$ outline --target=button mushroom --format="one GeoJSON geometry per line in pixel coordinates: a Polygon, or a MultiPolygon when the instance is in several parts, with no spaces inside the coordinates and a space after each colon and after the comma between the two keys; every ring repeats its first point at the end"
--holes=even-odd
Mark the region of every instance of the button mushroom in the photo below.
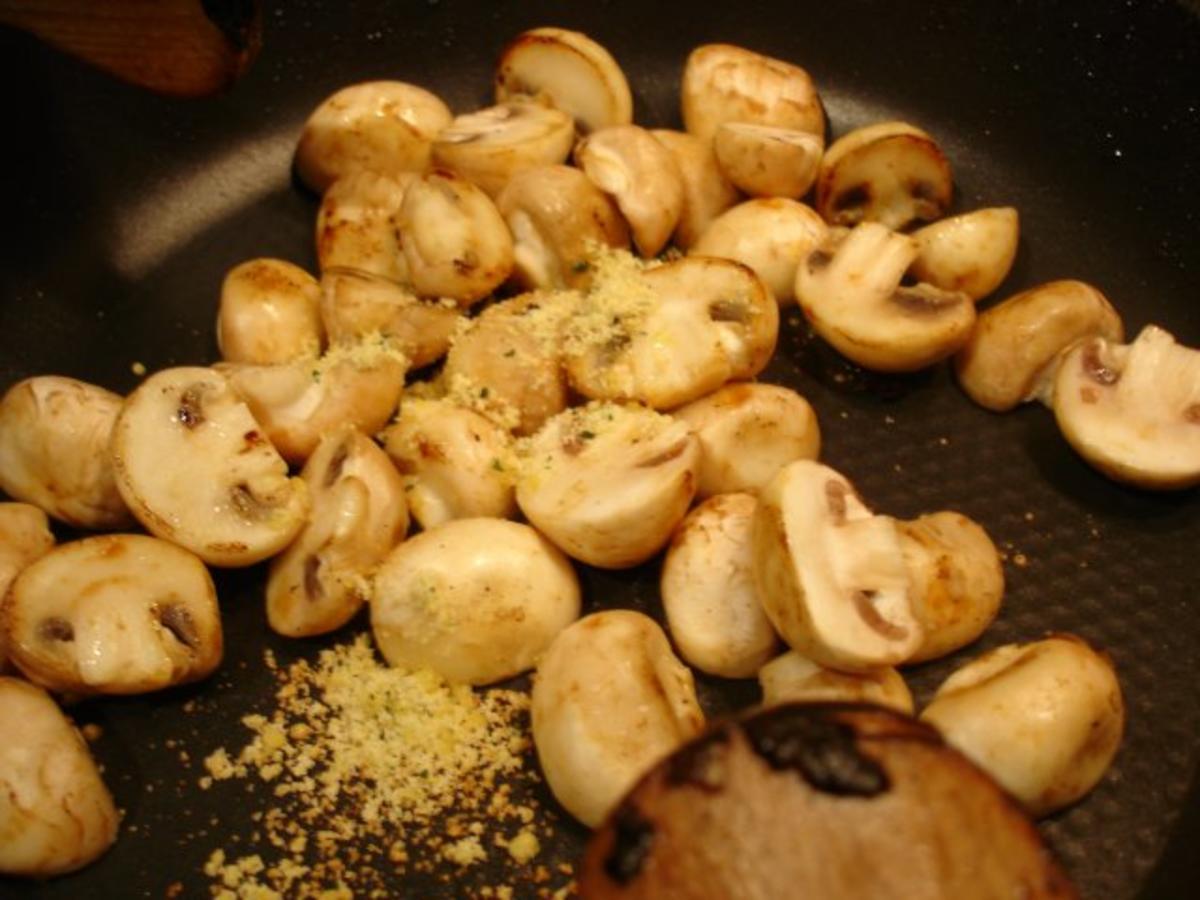
{"type": "Polygon", "coordinates": [[[812,252],[798,268],[794,293],[813,330],[847,358],[869,369],[888,372],[907,372],[924,368],[954,353],[969,339],[975,320],[975,306],[967,295],[942,291],[929,285],[901,286],[900,281],[917,253],[914,241],[875,222],[864,222],[844,236],[836,235],[812,252]]]}
{"type": "Polygon", "coordinates": [[[83,694],[136,694],[200,680],[212,673],[221,660],[223,646],[220,616],[213,581],[201,561],[185,550],[158,538],[119,533],[62,544],[25,569],[14,582],[3,606],[3,629],[12,660],[30,680],[56,692],[83,694]]]}
{"type": "Polygon", "coordinates": [[[125,401],[113,430],[112,459],[120,494],[144,526],[155,535],[187,548],[214,566],[245,566],[269,557],[286,546],[303,526],[310,504],[302,481],[288,477],[287,466],[224,376],[212,369],[187,367],[163,370],[146,379],[125,401]]]}
{"type": "Polygon", "coordinates": [[[505,47],[498,62],[495,78],[495,96],[498,104],[513,99],[529,99],[546,103],[571,115],[579,132],[585,134],[610,126],[629,124],[632,120],[632,97],[628,83],[617,62],[607,50],[591,38],[579,32],[553,27],[540,27],[522,33],[505,47]]]}
{"type": "Polygon", "coordinates": [[[523,449],[516,488],[518,505],[529,520],[571,557],[602,568],[624,568],[642,562],[664,546],[694,497],[699,454],[698,443],[682,422],[635,405],[597,403],[566,410],[548,421],[523,449]]]}
{"type": "Polygon", "coordinates": [[[278,633],[297,638],[335,631],[351,619],[368,599],[368,578],[374,568],[406,534],[409,522],[403,483],[389,457],[370,439],[347,425],[324,436],[300,475],[309,488],[312,511],[308,523],[286,550],[272,562],[266,586],[267,623],[278,633]]]}
{"type": "Polygon", "coordinates": [[[370,606],[372,630],[380,650],[391,665],[411,670],[429,668],[452,682],[482,685],[510,678],[532,667],[560,632],[579,616],[580,595],[577,577],[566,558],[530,526],[498,519],[456,519],[423,532],[396,547],[378,567],[370,606]]]}
{"type": "Polygon", "coordinates": [[[725,122],[718,127],[713,142],[713,148],[721,171],[737,188],[754,197],[775,197],[798,198],[807,193],[816,179],[824,147],[823,137],[807,132],[739,122],[725,122]]]}
{"type": "MultiPolygon", "coordinates": [[[[40,508],[24,503],[0,503],[0,604],[18,574],[30,564],[50,551],[56,542],[50,531],[46,514],[40,508]]],[[[0,613],[0,675],[9,670],[8,657],[5,646],[2,611],[0,613]]]]}
{"type": "Polygon", "coordinates": [[[278,259],[254,259],[238,265],[227,274],[222,285],[217,322],[217,342],[223,359],[230,362],[268,364],[288,362],[300,358],[313,358],[320,354],[323,332],[318,306],[319,285],[313,277],[298,266],[278,259]]]}
{"type": "Polygon", "coordinates": [[[917,241],[918,253],[911,270],[916,279],[947,291],[961,291],[976,301],[991,294],[1007,277],[1016,255],[1019,233],[1019,219],[1017,210],[1011,207],[981,209],[939,221],[916,230],[912,236],[917,241]]]}
{"type": "Polygon", "coordinates": [[[956,357],[955,368],[959,384],[975,403],[1001,413],[1036,397],[1048,403],[1062,352],[1082,338],[1097,336],[1117,343],[1125,338],[1122,321],[1107,299],[1094,287],[1080,281],[1063,280],[1046,283],[1019,293],[980,313],[971,336],[956,357]]]}
{"type": "Polygon", "coordinates": [[[912,695],[900,673],[892,666],[864,673],[850,674],[822,667],[792,649],[766,663],[757,673],[763,696],[762,706],[773,706],[790,702],[816,702],[869,703],[890,708],[910,716],[915,711],[912,695]]]}
{"type": "Polygon", "coordinates": [[[631,229],[634,244],[643,257],[653,257],[663,249],[680,220],[684,199],[683,181],[672,154],[646,130],[634,125],[622,125],[602,129],[581,140],[574,150],[575,162],[588,178],[603,191],[612,196],[631,229]]]}
{"type": "Polygon", "coordinates": [[[704,727],[704,718],[697,701],[691,672],[675,657],[662,630],[648,616],[628,610],[610,610],[589,615],[560,632],[539,664],[533,686],[531,712],[534,743],[547,785],[566,811],[587,826],[596,827],[645,771],[704,727]]]}
{"type": "Polygon", "coordinates": [[[20,679],[0,677],[0,732],[6,736],[0,746],[0,813],[0,874],[45,878],[77,870],[101,856],[115,842],[119,820],[114,802],[80,733],[45,691],[20,679]]]}
{"type": "Polygon", "coordinates": [[[322,198],[315,225],[315,245],[320,270],[349,269],[370,273],[403,284],[410,279],[399,222],[400,209],[408,188],[419,177],[412,173],[384,175],[371,171],[362,171],[341,177],[331,185],[322,198]]]}
{"type": "Polygon", "coordinates": [[[921,645],[923,634],[909,599],[909,578],[894,520],[870,513],[845,477],[816,462],[800,460],[783,468],[761,492],[753,529],[756,583],[763,607],[778,632],[790,646],[820,665],[850,673],[865,672],[906,661],[921,645]]]}
{"type": "Polygon", "coordinates": [[[701,463],[697,494],[702,498],[729,492],[743,491],[758,492],[785,465],[797,459],[817,459],[820,446],[820,432],[813,408],[801,395],[785,387],[760,383],[734,383],[675,410],[672,415],[688,424],[701,444],[701,463]]]}
{"type": "Polygon", "coordinates": [[[1064,355],[1054,383],[1054,413],[1064,437],[1084,460],[1112,479],[1144,488],[1163,490],[1178,489],[1200,484],[1200,351],[1177,344],[1169,333],[1153,325],[1145,327],[1132,344],[1124,345],[1098,337],[1085,339],[1064,355]]]}
{"type": "Polygon", "coordinates": [[[14,499],[34,504],[56,519],[78,527],[93,529],[121,528],[133,522],[130,512],[118,491],[107,450],[115,421],[122,404],[122,397],[99,387],[64,376],[37,376],[12,385],[0,401],[0,489],[14,499]]]}
{"type": "Polygon", "coordinates": [[[305,184],[318,193],[324,192],[338,177],[365,170],[390,176],[404,172],[422,172],[428,167],[431,143],[436,135],[453,120],[450,111],[440,99],[423,88],[397,81],[374,81],[354,85],[341,89],[323,101],[306,120],[295,154],[296,171],[305,184]]]}
{"type": "Polygon", "coordinates": [[[712,147],[689,133],[664,129],[656,129],[649,132],[671,153],[680,175],[683,188],[683,205],[673,238],[676,245],[685,250],[689,249],[706,229],[711,221],[738,201],[738,192],[718,166],[712,147]]]}
{"type": "Polygon", "coordinates": [[[948,741],[1006,788],[1032,816],[1045,816],[1075,802],[1100,782],[1115,756],[1124,730],[1124,703],[1112,662],[1075,636],[1062,635],[1023,645],[1009,644],[990,651],[956,670],[941,686],[920,719],[936,727],[948,741]]]}
{"type": "Polygon", "coordinates": [[[884,122],[855,130],[841,137],[828,148],[822,160],[817,179],[815,207],[825,220],[835,225],[852,226],[864,221],[874,221],[893,229],[901,229],[915,221],[930,221],[943,215],[952,201],[953,181],[949,163],[934,139],[921,129],[903,122],[884,122]]]}

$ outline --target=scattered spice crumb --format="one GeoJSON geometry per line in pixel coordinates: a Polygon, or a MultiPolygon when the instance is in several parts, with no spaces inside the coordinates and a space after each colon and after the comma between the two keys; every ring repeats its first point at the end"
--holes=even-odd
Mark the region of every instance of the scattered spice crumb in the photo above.
{"type": "Polygon", "coordinates": [[[1017,552],[1012,558],[1013,563],[1020,568],[1025,568],[1028,564],[1028,559],[1024,553],[1017,552]]]}
{"type": "Polygon", "coordinates": [[[81,728],[81,732],[84,738],[89,742],[94,742],[100,739],[103,734],[103,730],[100,725],[93,723],[87,723],[81,728]]]}

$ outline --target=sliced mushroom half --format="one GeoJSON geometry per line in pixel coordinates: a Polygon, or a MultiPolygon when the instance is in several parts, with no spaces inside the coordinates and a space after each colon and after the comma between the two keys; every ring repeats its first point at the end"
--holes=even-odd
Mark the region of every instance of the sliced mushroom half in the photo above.
{"type": "Polygon", "coordinates": [[[323,272],[338,268],[368,272],[402,284],[408,282],[409,274],[399,223],[400,208],[408,188],[419,176],[412,173],[384,175],[371,171],[361,171],[340,178],[324,193],[316,220],[315,241],[319,268],[323,272]]]}
{"type": "Polygon", "coordinates": [[[307,491],[301,480],[288,477],[287,465],[265,436],[263,429],[223,375],[213,369],[185,367],[163,370],[145,380],[126,400],[113,431],[112,460],[120,493],[141,523],[155,535],[183,546],[214,566],[247,566],[272,555],[288,544],[303,526],[309,507],[307,491]]]}
{"type": "Polygon", "coordinates": [[[970,337],[976,319],[974,304],[966,294],[947,292],[923,283],[910,288],[899,283],[917,253],[914,240],[874,222],[864,222],[844,236],[836,235],[812,252],[797,270],[795,290],[798,303],[815,332],[846,357],[869,369],[891,372],[916,371],[955,353],[970,337]]]}
{"type": "Polygon", "coordinates": [[[932,137],[920,129],[903,122],[886,122],[858,129],[843,136],[828,148],[822,160],[816,184],[816,210],[832,225],[853,226],[864,221],[874,221],[894,229],[901,229],[915,221],[931,221],[943,215],[952,201],[953,181],[948,160],[932,137]]]}
{"type": "MultiPolygon", "coordinates": [[[[43,510],[30,504],[12,502],[0,504],[0,603],[18,574],[30,564],[50,551],[56,542],[49,528],[47,516],[43,510]]],[[[10,670],[5,644],[2,607],[0,608],[0,675],[10,670]]]]}
{"type": "Polygon", "coordinates": [[[864,672],[905,662],[920,646],[924,635],[910,603],[908,574],[895,521],[871,513],[845,478],[826,466],[810,461],[797,461],[784,468],[761,492],[753,530],[757,587],[766,613],[786,643],[816,663],[844,672],[864,672]]]}
{"type": "Polygon", "coordinates": [[[223,359],[230,362],[269,364],[287,362],[301,358],[315,358],[321,351],[323,331],[318,308],[319,286],[313,276],[294,264],[275,259],[254,259],[238,265],[227,274],[222,285],[217,322],[217,343],[223,359]]]}
{"type": "Polygon", "coordinates": [[[565,112],[573,118],[579,132],[585,134],[610,126],[629,124],[633,115],[632,97],[628,83],[617,62],[607,50],[585,34],[556,27],[541,27],[524,32],[506,46],[499,59],[495,78],[495,96],[498,103],[514,99],[530,99],[545,103],[565,112]]]}
{"type": "Polygon", "coordinates": [[[1154,325],[1145,327],[1132,344],[1124,345],[1096,337],[1083,340],[1064,355],[1054,386],[1054,412],[1065,439],[1087,462],[1112,479],[1140,487],[1161,490],[1180,489],[1200,483],[1200,351],[1179,345],[1169,333],[1154,325]]]}
{"type": "Polygon", "coordinates": [[[206,568],[197,557],[172,543],[148,536],[121,534],[98,536],[60,545],[24,570],[16,579],[4,604],[4,633],[13,662],[30,680],[56,692],[82,694],[136,694],[200,680],[212,673],[221,660],[223,645],[221,623],[214,585],[206,568]]]}
{"type": "Polygon", "coordinates": [[[757,672],[762,694],[762,706],[772,706],[791,702],[820,703],[869,703],[890,708],[908,715],[913,715],[914,705],[912,694],[899,671],[892,666],[865,673],[852,674],[841,672],[818,665],[792,649],[767,663],[757,672]]]}
{"type": "Polygon", "coordinates": [[[982,209],[945,219],[923,227],[912,233],[918,245],[918,255],[912,266],[912,273],[918,280],[948,291],[962,291],[976,301],[991,294],[1007,277],[1016,255],[1019,235],[1019,215],[1014,207],[982,209]]]}
{"type": "Polygon", "coordinates": [[[682,180],[683,192],[683,205],[673,238],[675,244],[685,250],[689,249],[704,232],[711,221],[739,201],[738,191],[721,170],[711,146],[690,133],[656,128],[650,132],[672,155],[682,180]]]}
{"type": "Polygon", "coordinates": [[[798,198],[807,193],[816,179],[824,146],[823,137],[807,132],[739,122],[725,122],[717,129],[713,142],[713,148],[721,171],[737,188],[754,197],[775,197],[798,198]]]}

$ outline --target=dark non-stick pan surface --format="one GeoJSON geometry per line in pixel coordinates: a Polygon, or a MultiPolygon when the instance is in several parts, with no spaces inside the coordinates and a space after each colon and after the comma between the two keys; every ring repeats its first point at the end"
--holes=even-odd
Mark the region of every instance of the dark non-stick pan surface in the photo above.
{"type": "MultiPolygon", "coordinates": [[[[133,362],[155,369],[216,359],[213,325],[220,279],[238,261],[276,255],[315,269],[311,237],[316,200],[291,180],[290,155],[306,113],[331,91],[357,80],[394,77],[431,87],[459,112],[486,104],[495,56],[508,38],[524,28],[552,23],[587,31],[613,51],[633,84],[639,123],[678,126],[677,84],[687,51],[701,42],[728,41],[796,62],[812,72],[826,104],[834,133],[892,117],[917,123],[939,138],[955,169],[958,210],[1011,203],[1022,215],[1018,264],[998,296],[1054,278],[1082,278],[1099,286],[1123,314],[1129,335],[1157,321],[1187,344],[1200,347],[1200,20],[1195,7],[1170,2],[876,3],[861,1],[768,3],[505,3],[423,2],[295,3],[268,6],[262,56],[229,95],[201,101],[163,100],[106,79],[14,32],[0,33],[6,102],[3,153],[4,264],[0,268],[0,389],[29,375],[59,372],[128,392],[137,382],[133,362]]],[[[1200,744],[1200,609],[1195,595],[1200,499],[1194,491],[1156,496],[1115,485],[1089,469],[1066,447],[1046,409],[1032,406],[1000,417],[971,405],[943,366],[908,379],[864,375],[807,335],[792,313],[766,379],[798,387],[819,411],[826,461],[849,476],[874,508],[902,517],[949,507],[982,522],[1007,556],[1008,590],[999,622],[968,652],[909,673],[920,702],[966,656],[999,644],[1069,629],[1108,651],[1117,664],[1128,704],[1128,732],[1116,764],[1100,787],[1081,804],[1044,822],[1043,830],[1087,898],[1190,897],[1200,871],[1196,775],[1200,744]]],[[[92,700],[74,707],[76,719],[104,728],[95,748],[125,818],[119,842],[99,863],[76,875],[36,886],[0,880],[2,895],[157,897],[178,881],[184,897],[209,895],[200,867],[217,845],[248,854],[247,813],[259,800],[238,784],[197,791],[198,760],[217,746],[244,744],[241,715],[269,708],[271,684],[261,652],[271,646],[283,661],[313,655],[324,642],[287,642],[270,636],[264,621],[261,570],[217,575],[229,642],[226,662],[210,683],[145,698],[92,700]]],[[[587,609],[629,604],[659,616],[654,564],[624,574],[582,571],[587,609]]],[[[459,881],[396,884],[406,896],[465,896],[490,880],[486,870],[469,870],[459,881]]],[[[710,712],[753,700],[754,686],[700,679],[710,712]]],[[[574,860],[585,834],[564,817],[538,862],[574,860]]]]}

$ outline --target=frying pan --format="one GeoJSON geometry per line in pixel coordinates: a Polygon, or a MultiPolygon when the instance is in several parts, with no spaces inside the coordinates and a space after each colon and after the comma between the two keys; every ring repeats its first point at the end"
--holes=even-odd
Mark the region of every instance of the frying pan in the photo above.
{"type": "MultiPolygon", "coordinates": [[[[291,180],[290,155],[304,117],[323,97],[349,82],[384,76],[432,87],[458,112],[487,103],[492,65],[504,41],[526,28],[549,23],[586,31],[612,50],[630,79],[638,122],[678,126],[677,83],[686,54],[697,43],[726,40],[802,64],[815,76],[836,134],[885,117],[910,120],[937,136],[955,168],[958,210],[1005,203],[1019,207],[1023,227],[1017,265],[998,297],[1053,278],[1078,277],[1098,285],[1122,312],[1130,335],[1153,320],[1192,346],[1200,345],[1200,162],[1200,5],[1169,2],[874,3],[861,0],[740,4],[485,2],[441,0],[344,4],[314,0],[267,7],[261,57],[247,76],[225,96],[195,101],[165,100],[110,80],[16,32],[0,32],[8,122],[0,167],[7,219],[0,311],[0,388],[36,373],[62,373],[126,392],[137,383],[133,362],[154,369],[216,359],[213,325],[219,281],[231,266],[253,256],[278,256],[315,269],[310,237],[316,200],[291,180]]],[[[767,380],[795,385],[817,408],[825,440],[823,459],[847,474],[874,508],[905,518],[939,509],[959,509],[984,524],[1007,557],[1008,590],[1000,619],[975,647],[910,673],[919,702],[965,657],[1002,643],[1070,629],[1107,650],[1116,662],[1128,703],[1128,733],[1113,771],[1091,796],[1041,827],[1087,898],[1186,897],[1197,879],[1200,633],[1194,555],[1200,540],[1200,497],[1193,491],[1158,496],[1114,485],[1075,458],[1041,407],[995,416],[971,405],[944,367],[904,378],[867,375],[843,362],[789,315],[767,380]]],[[[91,700],[72,713],[104,730],[94,748],[126,819],[117,845],[99,864],[44,885],[0,881],[3,897],[160,896],[177,881],[184,896],[209,896],[201,865],[217,845],[249,854],[248,816],[258,800],[238,784],[197,791],[198,760],[219,745],[243,745],[242,714],[267,708],[271,687],[261,650],[271,646],[283,662],[312,655],[329,640],[289,642],[270,636],[263,612],[261,569],[218,574],[229,646],[222,670],[206,684],[139,698],[91,700]]],[[[620,574],[581,569],[588,609],[629,604],[659,616],[653,564],[620,574]]],[[[395,889],[410,896],[467,896],[492,876],[481,868],[454,882],[406,882],[395,889]]],[[[754,701],[754,686],[700,679],[701,699],[712,713],[754,701]]],[[[538,862],[575,859],[585,833],[562,815],[538,862]]]]}

